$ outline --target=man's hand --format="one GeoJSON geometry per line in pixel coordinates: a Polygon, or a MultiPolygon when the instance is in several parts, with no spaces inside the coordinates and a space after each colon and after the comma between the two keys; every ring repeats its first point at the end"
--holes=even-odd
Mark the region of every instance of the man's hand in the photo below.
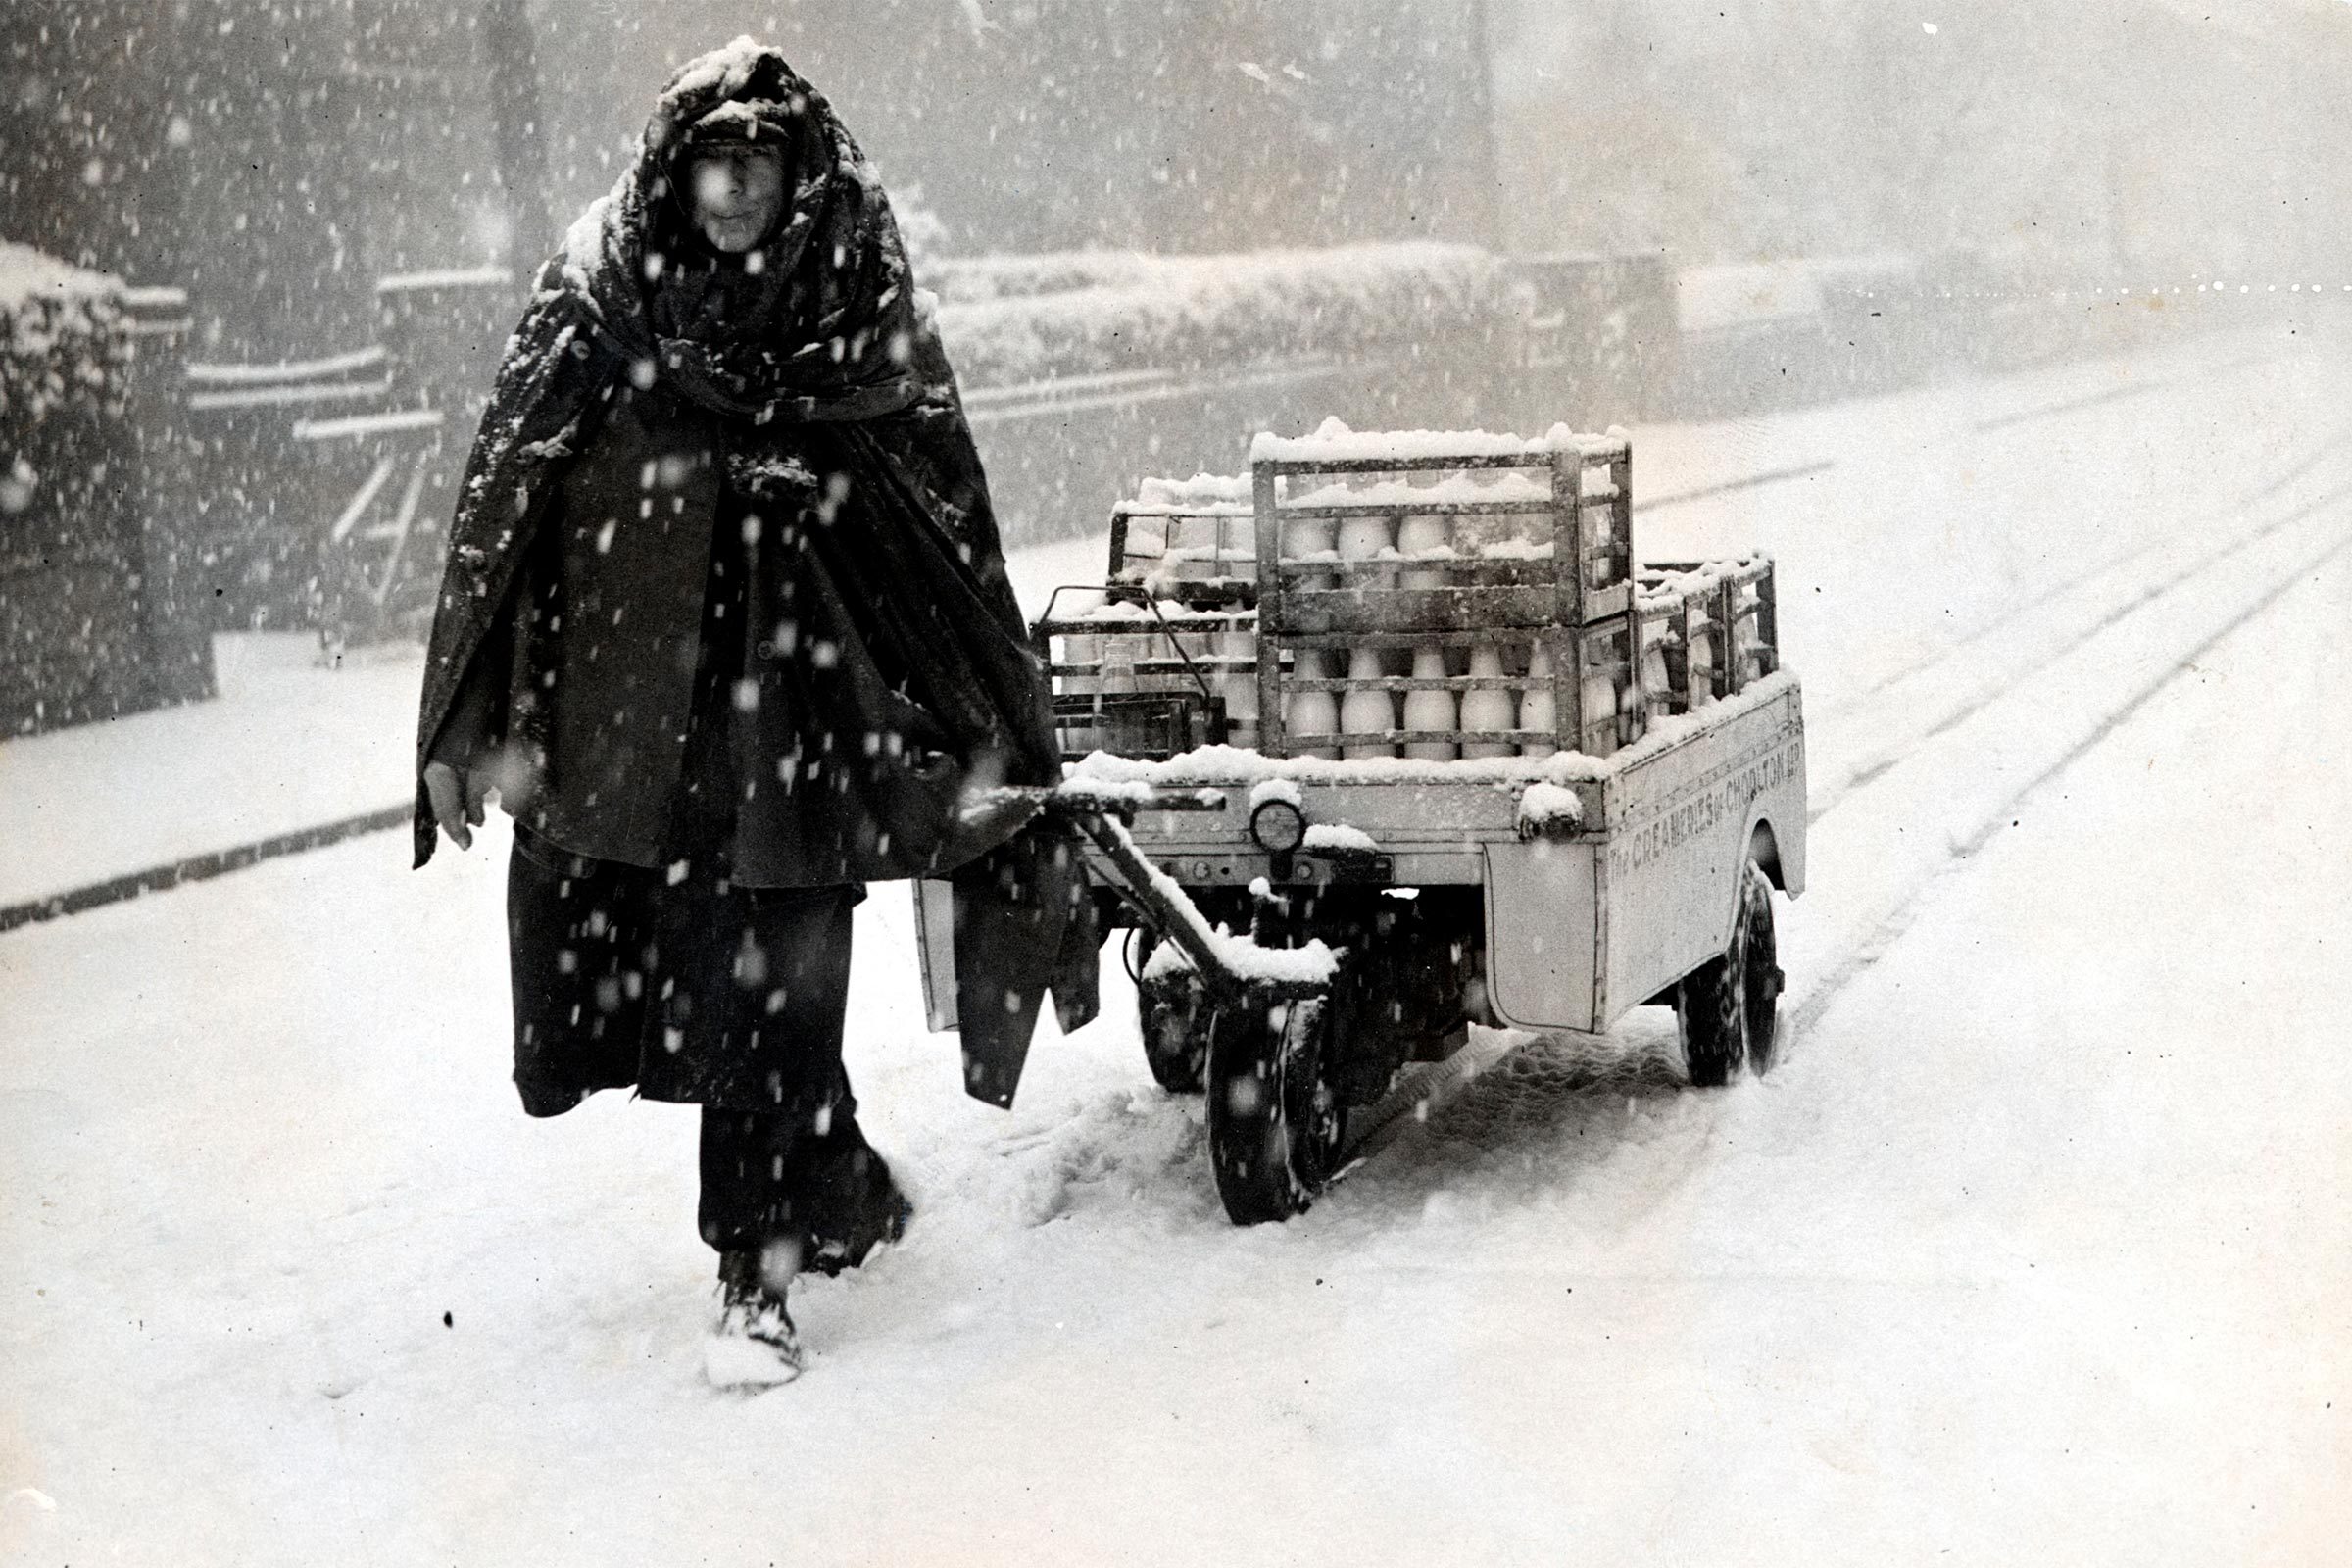
{"type": "Polygon", "coordinates": [[[489,768],[473,767],[463,774],[448,762],[430,761],[422,772],[429,803],[437,824],[461,850],[471,848],[471,827],[482,825],[486,819],[485,799],[493,781],[489,768]]]}

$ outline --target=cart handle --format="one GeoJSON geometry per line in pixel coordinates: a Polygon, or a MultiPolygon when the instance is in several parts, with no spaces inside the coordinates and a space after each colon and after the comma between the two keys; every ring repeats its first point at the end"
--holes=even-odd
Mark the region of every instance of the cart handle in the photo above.
{"type": "Polygon", "coordinates": [[[1182,886],[1151,864],[1117,817],[1077,801],[1051,802],[1049,808],[1072,822],[1100,848],[1127,885],[1119,891],[1187,957],[1213,1001],[1222,1007],[1303,999],[1326,993],[1333,976],[1287,978],[1241,974],[1231,965],[1218,938],[1182,886]]]}
{"type": "Polygon", "coordinates": [[[1183,953],[1218,1006],[1305,999],[1326,992],[1332,976],[1285,978],[1238,973],[1223,949],[1236,939],[1218,937],[1183,887],[1150,862],[1117,815],[1114,803],[1082,791],[1065,792],[1051,786],[998,786],[966,809],[1027,808],[1029,814],[1048,813],[1076,827],[1102,852],[1123,884],[1116,889],[1159,933],[1183,953]]]}

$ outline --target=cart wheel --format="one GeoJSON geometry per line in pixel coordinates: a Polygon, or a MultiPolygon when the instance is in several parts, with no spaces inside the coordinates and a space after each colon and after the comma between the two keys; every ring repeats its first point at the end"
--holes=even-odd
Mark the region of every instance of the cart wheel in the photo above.
{"type": "MultiPolygon", "coordinates": [[[[1197,1093],[1201,1089],[1207,1056],[1211,1012],[1204,990],[1195,975],[1183,973],[1137,982],[1139,1025],[1148,1064],[1155,1081],[1170,1093],[1197,1093]]],[[[1140,945],[1139,971],[1150,959],[1157,939],[1147,931],[1140,945]]]]}
{"type": "Polygon", "coordinates": [[[1760,1074],[1773,1064],[1782,975],[1778,966],[1770,881],[1753,859],[1744,868],[1731,948],[1679,983],[1677,1004],[1689,1079],[1694,1087],[1713,1087],[1725,1084],[1745,1060],[1760,1074]]]}
{"type": "Polygon", "coordinates": [[[1305,1209],[1336,1168],[1345,1141],[1345,1109],[1330,1079],[1331,1012],[1326,998],[1320,997],[1269,1006],[1250,1004],[1216,1014],[1209,1045],[1207,1121],[1211,1160],[1219,1194],[1231,1220],[1244,1225],[1287,1218],[1305,1209]]]}
{"type": "Polygon", "coordinates": [[[1785,985],[1785,975],[1778,963],[1771,881],[1758,864],[1751,860],[1746,871],[1743,905],[1750,917],[1744,997],[1747,1030],[1746,1050],[1749,1066],[1759,1077],[1771,1070],[1777,1059],[1778,1002],[1785,985]]]}

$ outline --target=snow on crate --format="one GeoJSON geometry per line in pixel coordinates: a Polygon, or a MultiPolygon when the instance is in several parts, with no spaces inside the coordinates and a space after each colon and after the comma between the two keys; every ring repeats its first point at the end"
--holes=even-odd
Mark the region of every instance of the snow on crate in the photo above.
{"type": "MultiPolygon", "coordinates": [[[[1586,453],[1596,449],[1597,438],[1576,434],[1566,423],[1555,424],[1544,435],[1533,438],[1483,431],[1355,431],[1337,417],[1329,417],[1310,436],[1288,438],[1260,432],[1250,446],[1251,462],[1322,463],[1387,461],[1426,463],[1453,458],[1519,458],[1540,462],[1561,453],[1586,453]]],[[[1612,427],[1601,440],[1613,442],[1625,438],[1622,430],[1612,427]]]]}
{"type": "Polygon", "coordinates": [[[1163,760],[1144,760],[1099,752],[1068,765],[1075,778],[1145,781],[1163,788],[1274,783],[1297,785],[1342,785],[1517,784],[1543,779],[1564,784],[1605,777],[1613,762],[1567,751],[1541,758],[1520,756],[1443,760],[1389,757],[1335,760],[1311,757],[1272,758],[1256,751],[1227,746],[1207,746],[1182,753],[1163,760]]]}
{"type": "MultiPolygon", "coordinates": [[[[1453,474],[1428,484],[1394,478],[1358,484],[1336,483],[1284,496],[1289,506],[1359,505],[1444,505],[1517,504],[1543,508],[1553,498],[1548,484],[1525,472],[1506,472],[1493,476],[1453,474]]],[[[1457,450],[1449,456],[1469,455],[1457,450]]]]}
{"type": "Polygon", "coordinates": [[[1711,595],[1739,574],[1771,562],[1771,556],[1763,551],[1732,560],[1704,562],[1687,569],[1667,570],[1645,565],[1639,568],[1636,581],[1637,596],[1644,607],[1670,605],[1682,599],[1700,599],[1711,595]]]}
{"type": "Polygon", "coordinates": [[[1188,479],[1146,477],[1141,483],[1135,501],[1123,504],[1122,510],[1133,515],[1149,515],[1170,511],[1189,515],[1253,515],[1251,482],[1248,476],[1200,472],[1188,479]]]}
{"type": "Polygon", "coordinates": [[[1161,598],[1148,606],[1129,599],[1112,599],[1087,603],[1072,594],[1070,602],[1079,607],[1056,614],[1055,621],[1117,623],[1164,623],[1171,626],[1192,626],[1198,628],[1225,625],[1231,620],[1230,614],[1197,610],[1176,600],[1161,598]]]}
{"type": "Polygon", "coordinates": [[[1566,750],[1542,758],[1522,756],[1439,760],[1395,757],[1333,760],[1310,757],[1274,758],[1255,751],[1226,746],[1200,747],[1161,760],[1146,760],[1098,752],[1064,766],[1071,779],[1147,783],[1157,788],[1252,787],[1252,805],[1260,799],[1255,791],[1269,784],[1309,785],[1570,785],[1601,781],[1737,715],[1778,702],[1798,688],[1794,670],[1785,667],[1709,706],[1703,714],[1660,716],[1642,737],[1603,759],[1566,750]]]}

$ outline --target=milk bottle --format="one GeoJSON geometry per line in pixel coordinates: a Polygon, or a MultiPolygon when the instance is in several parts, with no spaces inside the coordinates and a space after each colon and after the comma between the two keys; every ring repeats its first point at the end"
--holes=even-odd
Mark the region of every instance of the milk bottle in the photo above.
{"type": "Polygon", "coordinates": [[[1219,567],[1221,575],[1228,578],[1250,579],[1254,575],[1255,522],[1253,515],[1237,515],[1222,518],[1219,567]]]}
{"type": "MultiPolygon", "coordinates": [[[[1330,556],[1337,546],[1333,520],[1325,517],[1300,517],[1288,519],[1283,526],[1282,549],[1285,559],[1294,561],[1312,556],[1330,556]]],[[[1335,584],[1334,574],[1328,571],[1304,573],[1299,580],[1299,587],[1306,589],[1327,589],[1335,584]]]]}
{"type": "MultiPolygon", "coordinates": [[[[1459,728],[1465,731],[1507,731],[1516,725],[1519,708],[1508,688],[1472,688],[1463,694],[1459,708],[1459,728]]],[[[1501,678],[1504,673],[1499,646],[1483,642],[1471,648],[1468,672],[1471,677],[1501,678]]],[[[1462,744],[1462,757],[1470,759],[1510,756],[1513,748],[1509,742],[1473,741],[1462,744]]]]}
{"type": "MultiPolygon", "coordinates": [[[[1287,695],[1284,710],[1284,722],[1291,755],[1338,760],[1339,748],[1329,743],[1340,728],[1339,707],[1332,692],[1292,689],[1287,695]]],[[[1328,679],[1327,656],[1320,650],[1299,649],[1294,654],[1294,677],[1298,679],[1328,679]]]]}
{"type": "Polygon", "coordinates": [[[1254,750],[1259,740],[1259,694],[1255,662],[1257,639],[1254,631],[1238,624],[1216,635],[1214,651],[1225,666],[1212,683],[1224,698],[1230,727],[1229,745],[1254,750]]]}
{"type": "Polygon", "coordinates": [[[1115,752],[1132,743],[1132,737],[1123,733],[1115,715],[1117,709],[1106,700],[1114,696],[1138,692],[1140,684],[1136,666],[1139,644],[1147,639],[1128,633],[1124,628],[1107,627],[1100,638],[1101,655],[1097,711],[1101,718],[1094,744],[1115,752]]]}
{"type": "Polygon", "coordinates": [[[1714,629],[1710,626],[1692,631],[1686,651],[1690,708],[1694,710],[1715,701],[1714,681],[1716,665],[1714,629]]]}
{"type": "MultiPolygon", "coordinates": [[[[1345,564],[1371,561],[1396,544],[1394,519],[1385,515],[1348,516],[1340,520],[1336,546],[1340,558],[1345,564]]],[[[1343,575],[1342,585],[1371,588],[1387,588],[1395,585],[1396,575],[1393,568],[1385,571],[1355,571],[1343,575]]]]}
{"type": "Polygon", "coordinates": [[[1218,533],[1217,519],[1186,516],[1173,516],[1167,519],[1167,550],[1171,565],[1164,575],[1176,582],[1200,582],[1211,579],[1218,574],[1214,559],[1218,533]]]}
{"type": "Polygon", "coordinates": [[[1606,509],[1597,509],[1589,515],[1587,526],[1587,551],[1590,562],[1590,583],[1595,587],[1605,587],[1615,580],[1616,563],[1611,549],[1613,542],[1613,514],[1606,509]]]}
{"type": "MultiPolygon", "coordinates": [[[[1343,736],[1343,756],[1349,760],[1396,756],[1396,744],[1385,738],[1387,732],[1397,727],[1397,713],[1392,694],[1385,689],[1361,688],[1347,691],[1340,711],[1340,729],[1343,736]]],[[[1357,680],[1379,679],[1385,675],[1379,649],[1360,645],[1349,652],[1348,679],[1357,680]]]]}
{"type": "Polygon", "coordinates": [[[1614,675],[1606,669],[1589,670],[1581,684],[1585,731],[1579,738],[1580,748],[1592,756],[1605,756],[1614,751],[1618,743],[1619,697],[1614,675]]]}
{"type": "Polygon", "coordinates": [[[1166,574],[1171,564],[1167,558],[1168,543],[1166,518],[1131,515],[1128,519],[1124,545],[1124,558],[1131,570],[1121,574],[1131,581],[1138,575],[1166,574]]]}
{"type": "MultiPolygon", "coordinates": [[[[1458,727],[1455,700],[1450,690],[1408,690],[1403,703],[1403,727],[1408,731],[1432,731],[1452,730],[1458,727]]],[[[1414,652],[1412,674],[1415,679],[1442,679],[1447,674],[1443,646],[1434,643],[1418,646],[1414,652]]],[[[1408,741],[1403,748],[1406,757],[1431,760],[1450,760],[1460,754],[1455,741],[1408,741]]]]}
{"type": "MultiPolygon", "coordinates": [[[[1533,645],[1529,668],[1530,683],[1520,698],[1517,728],[1550,735],[1556,733],[1558,725],[1556,697],[1553,689],[1554,667],[1547,646],[1540,640],[1533,645]]],[[[1520,745],[1520,755],[1531,758],[1550,757],[1559,749],[1551,740],[1530,740],[1520,745]]]]}
{"type": "Polygon", "coordinates": [[[1666,626],[1661,622],[1645,625],[1642,648],[1642,681],[1645,704],[1645,718],[1648,723],[1667,716],[1672,712],[1672,698],[1669,668],[1665,656],[1666,626]]]}
{"type": "Polygon", "coordinates": [[[1732,639],[1734,666],[1742,683],[1760,678],[1763,672],[1763,664],[1758,616],[1760,608],[1755,586],[1742,585],[1738,591],[1732,639]]]}
{"type": "MultiPolygon", "coordinates": [[[[1452,532],[1445,516],[1428,514],[1415,514],[1404,516],[1399,523],[1396,543],[1397,552],[1409,561],[1420,554],[1448,548],[1452,532]]],[[[1407,566],[1401,573],[1400,585],[1406,589],[1438,589],[1447,586],[1447,574],[1443,565],[1407,566]]]]}
{"type": "Polygon", "coordinates": [[[1063,721],[1065,748],[1086,753],[1100,748],[1100,709],[1102,638],[1093,634],[1065,634],[1061,639],[1061,663],[1073,666],[1085,666],[1083,672],[1068,673],[1058,677],[1062,694],[1089,698],[1090,716],[1083,718],[1073,716],[1063,721]]]}

